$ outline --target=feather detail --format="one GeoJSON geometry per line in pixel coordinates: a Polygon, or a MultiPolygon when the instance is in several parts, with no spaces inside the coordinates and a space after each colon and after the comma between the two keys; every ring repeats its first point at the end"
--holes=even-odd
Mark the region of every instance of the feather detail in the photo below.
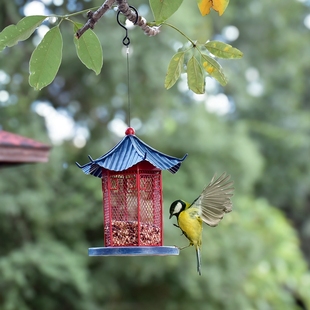
{"type": "Polygon", "coordinates": [[[208,225],[213,227],[218,225],[221,220],[225,214],[232,211],[232,205],[231,198],[233,195],[234,188],[232,187],[233,183],[230,179],[230,175],[223,173],[220,177],[216,179],[216,175],[214,175],[209,185],[204,189],[199,197],[194,201],[192,205],[200,208],[201,212],[201,217],[203,221],[208,225]]]}

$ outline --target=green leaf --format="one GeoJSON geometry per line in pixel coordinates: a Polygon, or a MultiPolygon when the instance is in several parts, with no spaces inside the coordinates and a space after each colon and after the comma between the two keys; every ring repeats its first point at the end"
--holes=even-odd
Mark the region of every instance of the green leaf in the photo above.
{"type": "Polygon", "coordinates": [[[181,4],[182,4],[183,0],[149,0],[150,6],[152,10],[154,18],[157,24],[160,24],[166,20],[177,11],[181,4]]]}
{"type": "Polygon", "coordinates": [[[25,17],[18,22],[17,25],[10,25],[3,29],[1,33],[0,34],[0,53],[6,46],[10,47],[15,45],[20,41],[27,40],[30,36],[35,30],[47,17],[48,16],[35,15],[33,16],[29,16],[25,17]]]}
{"type": "Polygon", "coordinates": [[[61,63],[63,42],[60,30],[58,26],[56,26],[48,31],[40,43],[33,52],[31,56],[29,67],[30,74],[29,78],[29,82],[31,86],[35,88],[36,90],[40,90],[44,87],[50,84],[54,79],[57,73],[61,63]]]}
{"type": "Polygon", "coordinates": [[[223,86],[225,86],[227,83],[227,79],[224,74],[221,65],[215,60],[209,56],[205,54],[202,54],[201,60],[202,64],[203,67],[208,74],[214,78],[223,86]]]}
{"type": "MultiPolygon", "coordinates": [[[[102,47],[100,42],[96,34],[90,29],[84,33],[82,37],[78,39],[74,36],[74,42],[76,49],[77,54],[82,63],[89,69],[93,70],[97,75],[100,73],[103,63],[103,56],[102,47]]],[[[79,23],[74,23],[74,32],[76,33],[78,29],[84,25],[79,23]]]]}
{"type": "Polygon", "coordinates": [[[209,41],[204,45],[210,53],[220,58],[229,59],[239,59],[243,57],[243,53],[239,50],[235,48],[228,44],[222,42],[216,41],[209,41]]]}
{"type": "Polygon", "coordinates": [[[176,82],[180,76],[181,74],[184,62],[184,56],[185,52],[177,52],[172,58],[168,66],[168,68],[165,80],[165,84],[164,84],[166,89],[170,89],[176,82]]]}
{"type": "Polygon", "coordinates": [[[203,94],[205,91],[205,81],[203,71],[199,62],[193,55],[189,61],[188,61],[187,65],[188,85],[190,89],[194,92],[198,94],[203,94]]]}

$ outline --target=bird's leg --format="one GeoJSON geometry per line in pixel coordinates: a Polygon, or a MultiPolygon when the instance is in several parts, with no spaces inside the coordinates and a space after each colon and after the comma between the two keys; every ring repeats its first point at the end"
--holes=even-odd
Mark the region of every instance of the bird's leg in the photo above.
{"type": "Polygon", "coordinates": [[[183,249],[187,248],[193,244],[190,243],[189,245],[182,247],[176,247],[180,250],[184,250],[183,249]]]}

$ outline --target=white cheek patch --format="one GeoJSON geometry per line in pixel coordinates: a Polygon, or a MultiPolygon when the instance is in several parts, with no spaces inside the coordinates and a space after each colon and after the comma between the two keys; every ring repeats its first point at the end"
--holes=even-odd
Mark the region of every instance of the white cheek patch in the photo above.
{"type": "Polygon", "coordinates": [[[180,202],[178,202],[175,207],[174,210],[174,212],[172,213],[176,214],[180,212],[181,211],[183,206],[182,205],[180,202]]]}

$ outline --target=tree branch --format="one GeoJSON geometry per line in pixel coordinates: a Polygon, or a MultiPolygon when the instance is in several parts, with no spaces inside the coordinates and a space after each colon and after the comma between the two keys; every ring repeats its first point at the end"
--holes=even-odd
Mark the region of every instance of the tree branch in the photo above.
{"type": "MultiPolygon", "coordinates": [[[[118,8],[125,17],[130,21],[134,23],[135,23],[136,19],[137,19],[136,14],[135,12],[131,10],[127,2],[127,0],[116,0],[117,4],[118,4],[118,8]]],[[[147,21],[144,17],[138,16],[138,19],[136,24],[143,30],[145,34],[149,36],[153,36],[157,35],[160,31],[160,28],[155,26],[150,27],[152,26],[147,25],[147,21]]]]}
{"type": "Polygon", "coordinates": [[[102,6],[94,12],[89,11],[87,15],[88,19],[84,26],[77,31],[75,35],[78,40],[88,29],[94,29],[95,25],[102,16],[110,9],[111,9],[114,3],[117,2],[118,8],[125,17],[133,23],[137,20],[136,24],[143,30],[145,34],[149,36],[153,36],[157,35],[160,31],[160,27],[147,25],[147,21],[144,17],[138,16],[138,20],[135,12],[131,10],[126,0],[105,0],[102,6]]]}
{"type": "Polygon", "coordinates": [[[90,11],[87,13],[87,17],[89,18],[82,28],[79,29],[76,33],[76,38],[78,39],[89,29],[94,29],[94,27],[98,20],[110,9],[111,9],[115,1],[116,0],[106,0],[101,7],[94,12],[90,11]]]}

